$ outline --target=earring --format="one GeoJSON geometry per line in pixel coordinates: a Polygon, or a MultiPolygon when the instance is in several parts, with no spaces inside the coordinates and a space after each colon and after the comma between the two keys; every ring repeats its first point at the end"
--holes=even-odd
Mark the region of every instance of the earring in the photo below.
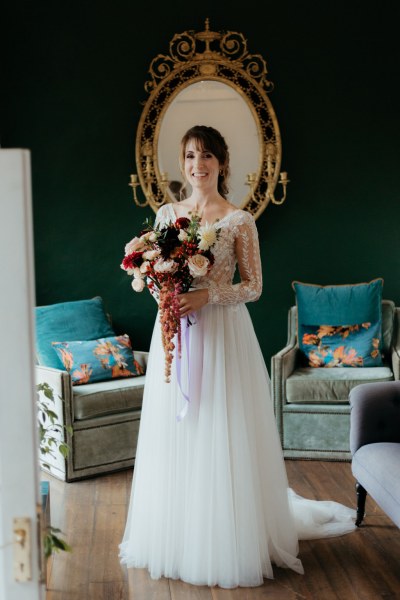
{"type": "Polygon", "coordinates": [[[224,173],[223,169],[220,169],[219,174],[221,176],[223,176],[224,173]]]}

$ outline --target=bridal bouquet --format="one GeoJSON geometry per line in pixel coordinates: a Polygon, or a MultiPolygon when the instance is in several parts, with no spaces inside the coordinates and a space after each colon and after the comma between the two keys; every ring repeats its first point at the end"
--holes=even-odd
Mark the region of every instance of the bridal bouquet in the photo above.
{"type": "Polygon", "coordinates": [[[173,339],[177,334],[178,354],[181,355],[181,320],[179,310],[178,295],[188,291],[195,277],[201,277],[206,275],[214,263],[214,257],[211,249],[218,238],[218,230],[216,224],[200,225],[200,216],[193,214],[190,218],[182,217],[163,225],[153,226],[148,219],[145,223],[145,228],[125,246],[125,255],[120,267],[133,277],[132,288],[139,293],[146,287],[158,298],[162,333],[162,341],[165,354],[165,381],[170,382],[171,367],[175,345],[173,339]]]}

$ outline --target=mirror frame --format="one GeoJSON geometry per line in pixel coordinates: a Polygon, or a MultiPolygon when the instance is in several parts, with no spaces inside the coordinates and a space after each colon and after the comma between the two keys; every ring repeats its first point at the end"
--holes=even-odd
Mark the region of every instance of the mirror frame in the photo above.
{"type": "Polygon", "coordinates": [[[266,63],[261,55],[248,53],[247,41],[241,33],[232,31],[216,32],[209,30],[209,19],[205,19],[205,30],[200,32],[188,31],[174,35],[169,44],[169,55],[158,54],[152,61],[149,70],[150,78],[145,84],[145,89],[150,95],[143,109],[136,136],[136,164],[138,172],[139,182],[135,184],[136,177],[132,176],[132,185],[136,200],[136,187],[140,185],[146,198],[144,203],[136,202],[141,206],[150,205],[155,212],[165,202],[174,202],[168,192],[168,177],[159,171],[158,142],[161,124],[165,114],[172,102],[183,89],[196,82],[208,80],[221,82],[233,88],[246,102],[255,120],[259,139],[259,159],[257,172],[252,174],[252,185],[249,184],[249,191],[239,208],[249,211],[256,218],[264,211],[269,202],[277,184],[280,171],[282,151],[281,137],[276,114],[267,95],[273,88],[272,82],[268,80],[266,63]]]}

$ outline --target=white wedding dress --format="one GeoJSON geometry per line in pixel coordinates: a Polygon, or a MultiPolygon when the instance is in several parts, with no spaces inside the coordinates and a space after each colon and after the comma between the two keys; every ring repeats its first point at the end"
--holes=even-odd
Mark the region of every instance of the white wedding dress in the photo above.
{"type": "MultiPolygon", "coordinates": [[[[270,380],[245,302],[259,299],[262,287],[262,278],[257,231],[254,219],[248,212],[236,210],[220,220],[220,236],[213,250],[215,262],[208,276],[194,281],[194,287],[209,288],[209,303],[196,313],[195,322],[182,334],[184,339],[181,363],[181,382],[177,382],[177,362],[174,357],[170,384],[164,382],[164,355],[158,318],[155,325],[150,351],[131,497],[124,537],[120,547],[120,561],[128,567],[147,567],[152,578],[166,577],[177,578],[196,585],[218,585],[225,588],[262,585],[264,578],[273,578],[273,565],[303,573],[302,563],[298,557],[298,540],[340,535],[354,530],[355,511],[334,502],[310,501],[297,496],[289,487],[270,395],[270,380]],[[237,262],[242,283],[231,284],[237,262]]],[[[158,210],[156,223],[176,220],[172,203],[158,210]]]]}

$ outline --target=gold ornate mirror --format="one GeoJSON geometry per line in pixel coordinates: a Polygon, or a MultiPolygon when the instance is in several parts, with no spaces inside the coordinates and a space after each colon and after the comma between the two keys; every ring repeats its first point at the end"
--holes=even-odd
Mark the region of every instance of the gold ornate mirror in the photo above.
{"type": "Polygon", "coordinates": [[[264,210],[270,201],[276,204],[282,204],[286,198],[287,172],[280,173],[282,151],[280,131],[275,113],[267,94],[274,86],[267,78],[266,62],[261,55],[251,55],[247,49],[247,41],[241,33],[228,31],[224,33],[210,31],[208,18],[203,32],[188,31],[174,35],[169,45],[169,55],[158,55],[152,62],[149,69],[151,79],[146,82],[145,89],[150,95],[143,109],[136,137],[136,161],[138,175],[130,175],[135,201],[139,206],[150,206],[156,211],[163,203],[177,201],[173,186],[183,183],[178,161],[180,141],[186,130],[195,125],[211,125],[220,131],[228,143],[231,157],[230,201],[238,207],[249,211],[257,218],[264,210]],[[283,184],[282,198],[276,200],[274,194],[277,183],[283,184]],[[145,197],[144,202],[138,198],[137,189],[140,185],[145,197]]]}

